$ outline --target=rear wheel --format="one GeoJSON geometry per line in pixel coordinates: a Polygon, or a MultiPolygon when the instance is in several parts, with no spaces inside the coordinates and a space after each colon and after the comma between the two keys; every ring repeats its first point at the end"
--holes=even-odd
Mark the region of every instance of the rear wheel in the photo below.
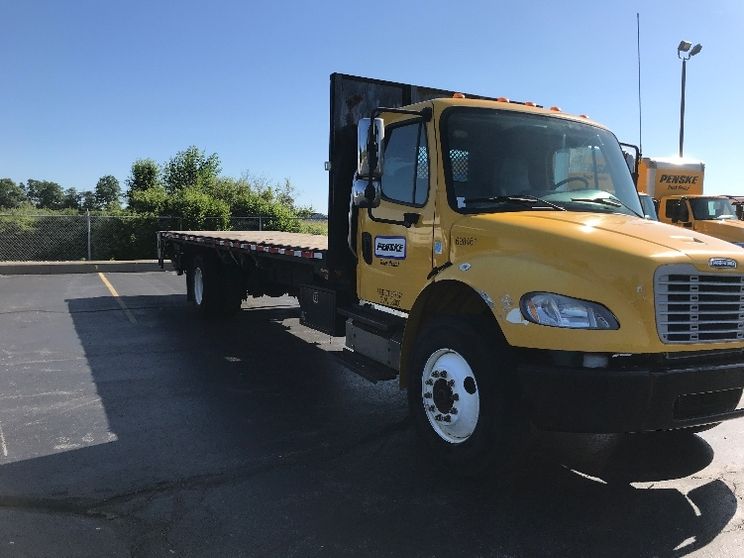
{"type": "Polygon", "coordinates": [[[190,290],[193,295],[193,301],[199,314],[204,317],[230,316],[239,310],[242,302],[242,292],[239,288],[239,275],[228,269],[220,269],[217,262],[197,255],[193,260],[190,278],[192,284],[190,290]]]}
{"type": "Polygon", "coordinates": [[[515,407],[515,392],[507,375],[508,361],[505,350],[497,348],[498,342],[487,333],[493,330],[487,322],[473,321],[457,317],[438,318],[421,333],[415,347],[408,393],[410,410],[417,428],[435,454],[458,472],[467,475],[477,474],[491,467],[503,467],[513,462],[523,439],[515,407]]]}

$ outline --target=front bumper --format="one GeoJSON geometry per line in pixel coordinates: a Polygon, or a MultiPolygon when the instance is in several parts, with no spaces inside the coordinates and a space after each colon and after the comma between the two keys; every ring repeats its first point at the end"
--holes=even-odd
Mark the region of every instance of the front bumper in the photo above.
{"type": "Polygon", "coordinates": [[[523,363],[517,366],[517,373],[532,422],[540,428],[557,431],[599,433],[615,433],[663,430],[698,426],[744,416],[744,406],[740,400],[744,386],[744,359],[737,357],[735,361],[701,357],[692,361],[679,362],[667,361],[660,363],[649,355],[647,365],[635,365],[620,369],[606,368],[586,368],[579,366],[560,366],[549,363],[523,363]]]}

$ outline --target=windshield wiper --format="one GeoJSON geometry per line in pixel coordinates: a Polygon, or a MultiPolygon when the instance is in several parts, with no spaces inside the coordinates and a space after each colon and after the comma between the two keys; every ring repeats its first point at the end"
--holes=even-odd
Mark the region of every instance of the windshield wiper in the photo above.
{"type": "Polygon", "coordinates": [[[526,205],[535,206],[535,202],[541,204],[545,207],[549,207],[555,210],[566,211],[566,209],[560,206],[538,197],[527,195],[501,195],[501,196],[466,198],[462,202],[466,204],[471,203],[487,202],[502,203],[516,203],[526,205]]]}
{"type": "Polygon", "coordinates": [[[581,198],[571,198],[571,201],[593,203],[611,206],[614,207],[622,207],[630,211],[635,215],[643,219],[643,217],[617,197],[611,195],[607,197],[581,198]]]}

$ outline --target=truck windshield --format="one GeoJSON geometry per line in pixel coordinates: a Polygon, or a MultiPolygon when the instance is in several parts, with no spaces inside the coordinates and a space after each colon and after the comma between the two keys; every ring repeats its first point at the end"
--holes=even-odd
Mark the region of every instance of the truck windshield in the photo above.
{"type": "Polygon", "coordinates": [[[711,220],[732,219],[736,218],[736,212],[733,206],[729,200],[724,198],[689,198],[691,204],[693,215],[696,220],[711,220]]]}
{"type": "Polygon", "coordinates": [[[565,209],[571,211],[618,213],[642,216],[643,212],[628,168],[617,140],[610,132],[597,127],[560,118],[489,109],[457,107],[449,110],[443,118],[445,167],[451,206],[462,213],[565,209]],[[524,202],[529,197],[535,200],[532,204],[524,202]]]}

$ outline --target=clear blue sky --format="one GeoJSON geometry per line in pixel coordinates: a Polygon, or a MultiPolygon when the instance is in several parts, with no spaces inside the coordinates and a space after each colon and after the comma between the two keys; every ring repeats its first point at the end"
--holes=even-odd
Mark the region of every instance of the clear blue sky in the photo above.
{"type": "Polygon", "coordinates": [[[0,0],[0,77],[0,176],[19,181],[30,178],[54,180],[66,188],[91,189],[101,175],[114,174],[123,185],[134,159],[149,157],[161,163],[191,144],[221,157],[224,175],[239,176],[246,171],[278,181],[288,177],[300,192],[300,200],[325,212],[327,179],[322,163],[327,159],[329,74],[335,71],[560,106],[568,112],[585,113],[610,127],[621,141],[638,142],[636,11],[641,13],[643,144],[645,155],[676,155],[679,125],[680,65],[675,49],[681,38],[704,44],[703,51],[688,64],[685,155],[705,160],[707,192],[744,194],[743,168],[744,51],[737,44],[744,30],[744,4],[741,0],[615,1],[468,1],[286,2],[197,1],[0,0]]]}

